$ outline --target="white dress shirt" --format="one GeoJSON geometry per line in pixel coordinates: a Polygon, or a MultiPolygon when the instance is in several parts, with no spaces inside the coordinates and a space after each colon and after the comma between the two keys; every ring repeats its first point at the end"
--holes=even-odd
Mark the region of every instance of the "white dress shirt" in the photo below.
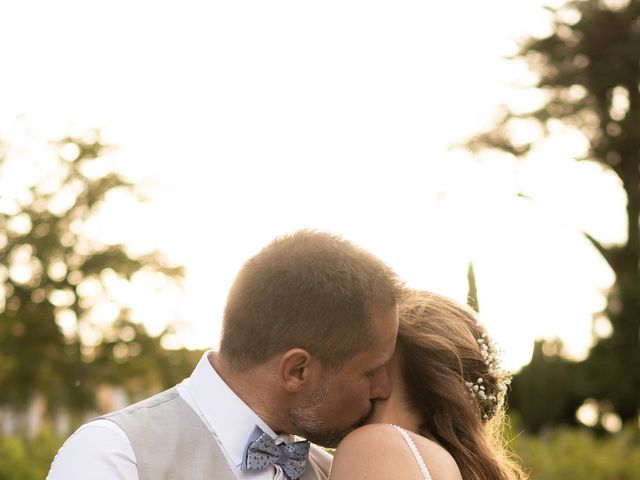
{"type": "MultiPolygon", "coordinates": [[[[224,382],[210,364],[208,356],[215,352],[206,352],[191,375],[177,386],[180,396],[198,415],[217,441],[237,479],[242,480],[276,480],[282,477],[281,468],[272,466],[261,470],[242,471],[240,467],[247,442],[256,425],[278,442],[294,440],[291,435],[276,435],[224,382]]],[[[126,433],[114,422],[104,419],[98,419],[81,426],[63,445],[53,461],[47,480],[139,480],[135,455],[126,433]]],[[[319,447],[311,445],[310,456],[321,469],[328,475],[332,457],[319,447]]]]}

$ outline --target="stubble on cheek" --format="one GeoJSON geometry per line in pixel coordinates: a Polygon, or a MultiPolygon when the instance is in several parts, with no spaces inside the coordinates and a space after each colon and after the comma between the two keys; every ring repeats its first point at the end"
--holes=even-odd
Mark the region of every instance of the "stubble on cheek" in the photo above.
{"type": "Polygon", "coordinates": [[[298,408],[292,409],[289,412],[290,419],[296,430],[294,434],[301,436],[316,444],[320,445],[327,448],[336,448],[341,441],[350,433],[354,430],[368,423],[373,413],[373,404],[367,413],[350,425],[346,427],[335,427],[328,425],[328,422],[320,417],[317,412],[320,405],[313,406],[306,405],[298,408]]]}

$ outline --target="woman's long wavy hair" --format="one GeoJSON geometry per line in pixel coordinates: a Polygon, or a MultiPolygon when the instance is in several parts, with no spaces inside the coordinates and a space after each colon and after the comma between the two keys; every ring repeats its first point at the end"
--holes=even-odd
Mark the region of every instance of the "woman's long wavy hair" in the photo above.
{"type": "Polygon", "coordinates": [[[487,363],[487,353],[483,354],[482,344],[478,339],[487,339],[485,329],[478,324],[475,312],[441,295],[422,291],[410,291],[400,305],[400,324],[398,336],[398,350],[409,402],[418,409],[424,419],[420,433],[440,444],[454,457],[464,480],[504,480],[523,479],[527,476],[512,458],[502,439],[502,434],[505,418],[504,407],[501,401],[484,401],[477,394],[472,396],[473,385],[482,385],[487,396],[495,395],[498,399],[502,397],[507,376],[491,362],[487,363]]]}

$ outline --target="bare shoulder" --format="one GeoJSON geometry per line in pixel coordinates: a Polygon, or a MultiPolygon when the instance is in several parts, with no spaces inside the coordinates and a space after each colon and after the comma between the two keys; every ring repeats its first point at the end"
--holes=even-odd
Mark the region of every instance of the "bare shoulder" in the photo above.
{"type": "Polygon", "coordinates": [[[415,433],[409,432],[410,437],[412,438],[422,457],[433,479],[462,480],[462,476],[458,466],[452,455],[443,447],[439,444],[429,439],[415,433]]]}
{"type": "Polygon", "coordinates": [[[350,433],[339,445],[335,455],[330,474],[329,480],[356,480],[360,479],[375,480],[386,480],[390,478],[419,479],[421,474],[414,465],[410,463],[411,454],[399,433],[391,426],[380,424],[370,424],[357,429],[350,433]],[[407,465],[411,465],[412,469],[408,469],[407,465]]]}
{"type": "MultiPolygon", "coordinates": [[[[371,424],[360,428],[352,432],[342,441],[337,450],[331,471],[330,480],[356,479],[381,480],[390,478],[421,479],[422,475],[412,454],[400,432],[393,426],[381,424],[371,424]]],[[[434,442],[416,435],[412,436],[434,480],[443,479],[461,479],[459,471],[452,457],[441,447],[434,442]],[[433,454],[433,458],[428,457],[433,454]]]]}

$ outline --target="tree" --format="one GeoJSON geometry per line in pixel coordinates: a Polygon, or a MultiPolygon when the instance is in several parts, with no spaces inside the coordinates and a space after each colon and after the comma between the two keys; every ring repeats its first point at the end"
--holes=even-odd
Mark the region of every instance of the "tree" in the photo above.
{"type": "Polygon", "coordinates": [[[476,279],[472,261],[468,263],[467,277],[468,290],[467,297],[467,303],[474,311],[479,312],[479,303],[478,296],[476,279]]]}
{"type": "Polygon", "coordinates": [[[578,132],[587,140],[588,148],[581,160],[595,162],[619,178],[627,197],[626,213],[628,221],[626,242],[618,245],[605,245],[589,234],[584,234],[613,269],[616,279],[608,295],[606,315],[612,325],[612,334],[605,338],[598,338],[587,359],[581,366],[590,379],[588,391],[581,393],[593,398],[610,401],[623,420],[636,418],[640,407],[640,277],[640,1],[576,0],[550,10],[553,16],[553,33],[544,38],[533,38],[524,43],[515,59],[525,59],[537,78],[532,88],[544,94],[545,100],[539,108],[523,111],[506,108],[503,115],[494,128],[471,139],[467,145],[471,150],[496,149],[522,159],[534,151],[542,141],[560,130],[578,132]],[[540,127],[542,137],[524,141],[515,139],[513,132],[523,121],[540,127]]]}
{"type": "Polygon", "coordinates": [[[582,396],[585,383],[579,365],[575,362],[566,359],[561,355],[562,343],[558,340],[548,341],[540,340],[535,342],[532,358],[530,363],[524,367],[513,379],[509,396],[509,404],[516,409],[530,433],[538,433],[542,428],[561,423],[571,425],[577,425],[575,413],[582,403],[582,396]]]}
{"type": "MultiPolygon", "coordinates": [[[[182,267],[171,265],[157,251],[135,256],[120,244],[106,244],[91,236],[87,227],[98,218],[101,209],[114,192],[125,192],[137,201],[141,199],[139,189],[110,167],[104,156],[109,147],[102,142],[99,132],[94,131],[80,137],[68,137],[52,144],[55,154],[51,164],[42,163],[42,174],[25,181],[24,188],[15,188],[20,181],[7,145],[0,153],[0,342],[0,403],[16,409],[25,408],[36,393],[44,397],[50,410],[62,406],[78,411],[94,407],[96,387],[102,383],[125,385],[132,394],[168,386],[187,375],[199,353],[183,350],[169,351],[162,348],[159,337],[150,336],[142,324],[133,321],[127,304],[111,301],[113,321],[103,324],[95,323],[96,308],[115,283],[129,283],[134,276],[143,272],[151,276],[162,276],[178,286],[183,273],[182,267]]],[[[173,327],[169,326],[162,334],[169,334],[173,327]]]]}

